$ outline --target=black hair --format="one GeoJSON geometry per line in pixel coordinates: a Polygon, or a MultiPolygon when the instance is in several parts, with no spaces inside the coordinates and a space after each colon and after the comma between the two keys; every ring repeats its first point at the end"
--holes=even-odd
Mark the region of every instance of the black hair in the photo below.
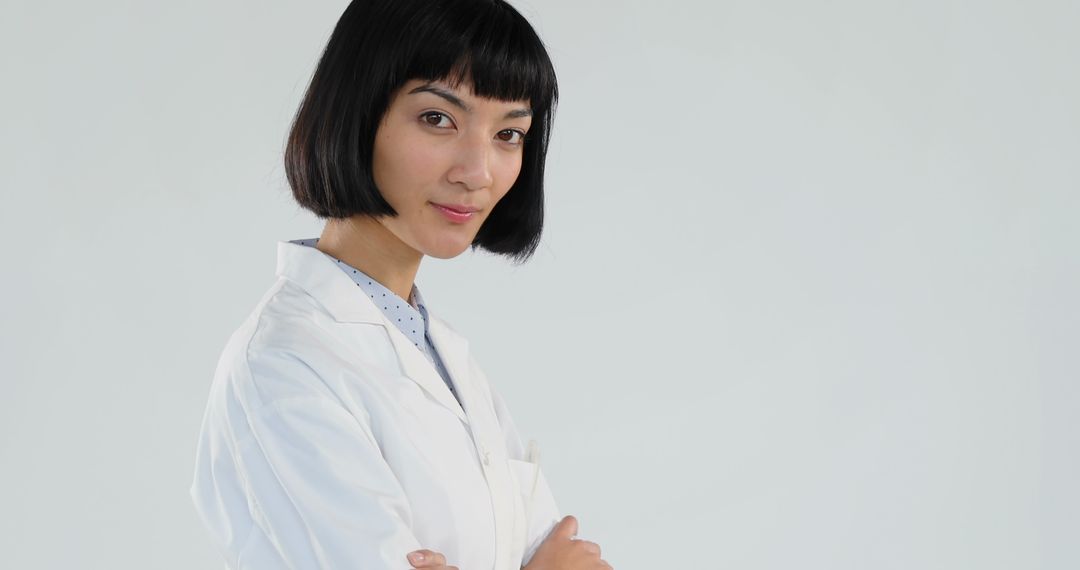
{"type": "Polygon", "coordinates": [[[522,262],[530,257],[538,245],[543,223],[543,180],[545,160],[558,95],[555,71],[542,42],[526,19],[503,0],[353,0],[343,13],[329,39],[291,126],[285,151],[285,172],[296,202],[321,218],[345,218],[356,214],[397,216],[375,186],[371,167],[375,134],[394,93],[409,80],[447,81],[452,88],[468,79],[476,96],[506,101],[527,100],[533,113],[532,124],[525,137],[521,169],[514,184],[486,218],[471,245],[522,262]]]}

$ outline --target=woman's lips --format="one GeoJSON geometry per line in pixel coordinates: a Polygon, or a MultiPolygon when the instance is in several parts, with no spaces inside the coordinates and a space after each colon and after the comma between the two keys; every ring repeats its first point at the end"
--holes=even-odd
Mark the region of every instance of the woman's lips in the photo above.
{"type": "Polygon", "coordinates": [[[463,223],[470,220],[477,209],[463,206],[448,206],[435,203],[431,203],[441,214],[449,220],[456,223],[463,223]]]}

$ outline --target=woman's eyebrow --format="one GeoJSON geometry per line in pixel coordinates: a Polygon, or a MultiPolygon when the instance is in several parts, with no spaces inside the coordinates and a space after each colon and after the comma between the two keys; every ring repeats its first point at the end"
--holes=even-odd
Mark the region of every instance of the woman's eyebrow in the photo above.
{"type": "MultiPolygon", "coordinates": [[[[409,91],[409,95],[421,92],[430,92],[446,100],[450,103],[467,112],[473,111],[462,99],[450,92],[430,84],[426,84],[417,87],[409,91]]],[[[519,108],[510,111],[504,115],[504,119],[510,119],[524,117],[531,117],[533,113],[529,108],[519,108]]]]}

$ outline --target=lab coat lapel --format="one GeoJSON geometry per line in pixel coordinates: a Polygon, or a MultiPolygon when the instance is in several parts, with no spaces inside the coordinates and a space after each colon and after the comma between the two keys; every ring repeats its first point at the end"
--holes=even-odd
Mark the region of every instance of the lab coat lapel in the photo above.
{"type": "MultiPolygon", "coordinates": [[[[434,399],[450,410],[465,423],[469,423],[466,415],[430,360],[392,323],[384,318],[384,326],[388,332],[405,374],[419,385],[434,399]]],[[[446,356],[440,348],[439,353],[445,360],[446,356]]],[[[456,379],[455,375],[451,372],[452,379],[456,379]]]]}
{"type": "MultiPolygon", "coordinates": [[[[469,423],[466,415],[431,362],[379,309],[366,295],[360,294],[354,282],[325,254],[314,248],[281,240],[278,244],[277,274],[303,288],[325,308],[338,323],[365,323],[379,325],[385,329],[393,345],[404,374],[422,388],[435,400],[447,408],[465,423],[469,423]]],[[[446,342],[448,351],[465,350],[463,338],[460,343],[446,342]]],[[[455,364],[457,372],[447,364],[453,379],[460,378],[461,368],[455,364]]],[[[449,359],[457,363],[460,359],[458,354],[449,359]]],[[[440,356],[447,357],[440,346],[440,356]]]]}
{"type": "Polygon", "coordinates": [[[468,365],[468,341],[448,327],[439,319],[429,313],[429,335],[450,377],[461,400],[467,416],[472,415],[474,393],[472,389],[468,365]]]}

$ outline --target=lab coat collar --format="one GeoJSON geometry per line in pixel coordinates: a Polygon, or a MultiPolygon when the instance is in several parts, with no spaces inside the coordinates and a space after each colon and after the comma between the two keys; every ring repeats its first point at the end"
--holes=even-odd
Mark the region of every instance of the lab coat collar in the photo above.
{"type": "Polygon", "coordinates": [[[367,296],[359,293],[356,284],[336,266],[328,255],[312,247],[279,240],[277,256],[277,275],[294,283],[302,288],[318,301],[337,322],[356,323],[383,324],[384,320],[379,310],[367,296]]]}
{"type": "MultiPolygon", "coordinates": [[[[465,423],[469,423],[466,415],[430,361],[379,309],[333,261],[329,256],[315,248],[285,241],[278,241],[277,274],[301,287],[326,309],[335,321],[343,323],[364,323],[382,326],[389,336],[405,375],[414,381],[433,398],[451,411],[465,423]]],[[[464,406],[468,409],[472,396],[469,386],[467,352],[469,342],[429,312],[429,334],[452,379],[464,406]]]]}

